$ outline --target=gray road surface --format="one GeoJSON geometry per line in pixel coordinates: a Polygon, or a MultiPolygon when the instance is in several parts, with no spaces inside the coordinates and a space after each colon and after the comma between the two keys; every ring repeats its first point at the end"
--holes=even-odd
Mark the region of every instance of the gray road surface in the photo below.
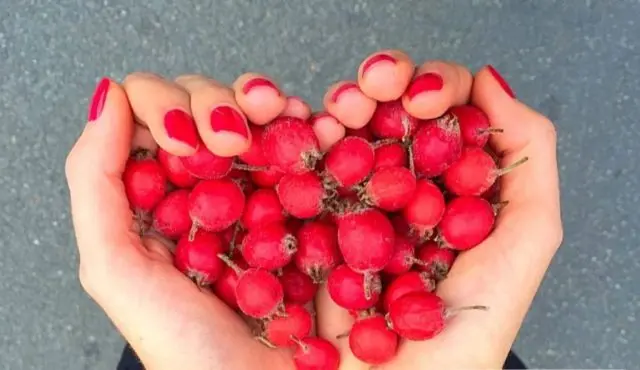
{"type": "Polygon", "coordinates": [[[104,74],[118,79],[135,70],[149,70],[172,76],[187,72],[202,72],[229,83],[243,71],[260,70],[277,77],[286,90],[308,98],[318,109],[324,86],[345,76],[353,76],[360,59],[378,48],[403,48],[416,59],[445,58],[461,61],[474,69],[493,62],[508,78],[521,99],[550,116],[558,124],[566,239],[521,332],[515,348],[531,366],[551,368],[635,368],[640,361],[640,332],[637,313],[640,309],[639,215],[638,154],[640,147],[640,2],[636,0],[586,1],[582,0],[330,1],[224,0],[219,1],[117,0],[0,0],[0,368],[10,370],[35,369],[112,370],[123,342],[99,309],[82,292],[76,278],[77,259],[69,218],[62,162],[83,123],[87,101],[96,80],[104,74]]]}

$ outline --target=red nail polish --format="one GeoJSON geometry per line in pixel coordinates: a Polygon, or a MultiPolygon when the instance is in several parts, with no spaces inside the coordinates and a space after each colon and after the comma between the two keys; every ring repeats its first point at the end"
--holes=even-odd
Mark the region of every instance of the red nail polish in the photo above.
{"type": "Polygon", "coordinates": [[[101,114],[105,104],[110,85],[110,80],[107,78],[102,78],[98,84],[95,90],[89,105],[88,118],[89,121],[93,121],[97,119],[101,114]]]}
{"type": "Polygon", "coordinates": [[[198,147],[199,140],[197,130],[193,118],[187,113],[177,108],[166,113],[164,117],[164,123],[167,134],[170,138],[180,141],[194,148],[198,147]]]}
{"type": "Polygon", "coordinates": [[[511,98],[515,98],[515,95],[513,91],[509,85],[506,81],[496,69],[491,65],[487,65],[487,68],[494,78],[503,89],[511,98]]]}
{"type": "Polygon", "coordinates": [[[441,76],[435,73],[425,73],[415,78],[410,85],[406,93],[409,99],[413,99],[415,96],[424,92],[441,90],[443,87],[443,80],[441,76]]]}
{"type": "Polygon", "coordinates": [[[389,62],[393,64],[397,64],[397,60],[391,56],[386,54],[380,54],[373,56],[368,60],[366,62],[363,66],[362,71],[362,75],[363,75],[372,67],[380,62],[389,62]]]}
{"type": "Polygon", "coordinates": [[[248,128],[243,116],[235,109],[229,106],[219,106],[212,111],[210,115],[210,123],[214,132],[219,132],[224,131],[236,133],[248,139],[248,128]]]}
{"type": "Polygon", "coordinates": [[[338,88],[337,88],[331,97],[331,100],[335,103],[337,103],[339,97],[343,92],[354,89],[359,89],[356,83],[352,82],[347,82],[342,85],[338,88]]]}
{"type": "Polygon", "coordinates": [[[278,95],[280,95],[280,92],[276,86],[270,81],[266,79],[262,78],[255,78],[246,82],[243,87],[243,92],[244,94],[248,94],[253,88],[260,87],[268,87],[272,89],[277,92],[278,95]]]}

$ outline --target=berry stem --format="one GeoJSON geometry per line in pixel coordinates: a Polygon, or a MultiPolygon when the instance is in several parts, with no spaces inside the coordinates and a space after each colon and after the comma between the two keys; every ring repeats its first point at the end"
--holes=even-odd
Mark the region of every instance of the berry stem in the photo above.
{"type": "Polygon", "coordinates": [[[232,261],[230,257],[225,254],[221,253],[217,255],[224,263],[235,271],[237,275],[240,275],[245,271],[242,269],[236,264],[232,261]]]}
{"type": "Polygon", "coordinates": [[[239,170],[252,172],[267,171],[269,170],[269,167],[265,166],[253,166],[241,163],[238,163],[234,162],[233,164],[233,168],[239,170]]]}
{"type": "Polygon", "coordinates": [[[265,337],[261,336],[255,336],[254,338],[263,344],[267,347],[271,349],[276,349],[277,347],[267,339],[265,337]]]}
{"type": "Polygon", "coordinates": [[[413,145],[409,144],[410,145],[407,145],[408,158],[409,162],[409,168],[411,172],[415,177],[416,174],[415,169],[415,165],[413,149],[413,145]]]}
{"type": "Polygon", "coordinates": [[[233,255],[234,252],[236,247],[236,240],[238,235],[241,228],[240,222],[236,222],[233,229],[232,236],[230,241],[229,250],[229,255],[233,255]]]}
{"type": "Polygon", "coordinates": [[[369,300],[372,298],[372,294],[373,276],[371,273],[368,272],[364,274],[364,294],[366,299],[369,300]]]}
{"type": "Polygon", "coordinates": [[[497,170],[497,177],[503,176],[504,175],[510,172],[519,166],[523,164],[529,160],[529,156],[526,156],[512,164],[506,167],[497,170]]]}
{"type": "Polygon", "coordinates": [[[299,346],[301,346],[300,347],[304,353],[308,353],[309,349],[308,345],[307,345],[294,335],[290,335],[290,340],[299,346]]]}
{"type": "Polygon", "coordinates": [[[481,134],[486,134],[503,133],[504,131],[504,129],[500,128],[496,128],[490,127],[491,128],[482,129],[478,129],[478,133],[481,134]]]}
{"type": "Polygon", "coordinates": [[[466,306],[454,308],[447,308],[444,315],[445,319],[452,317],[463,311],[472,310],[479,310],[488,311],[490,307],[483,305],[473,305],[471,306],[466,306]]]}
{"type": "Polygon", "coordinates": [[[494,215],[497,215],[498,212],[507,206],[510,202],[507,200],[503,201],[499,201],[493,204],[492,205],[494,211],[494,215]]]}
{"type": "Polygon", "coordinates": [[[373,144],[374,149],[376,149],[383,146],[391,144],[399,143],[399,140],[391,138],[385,138],[387,139],[382,139],[375,142],[373,144]]]}
{"type": "Polygon", "coordinates": [[[195,221],[193,221],[193,222],[188,235],[188,241],[191,242],[193,241],[198,230],[199,226],[197,222],[195,221]]]}

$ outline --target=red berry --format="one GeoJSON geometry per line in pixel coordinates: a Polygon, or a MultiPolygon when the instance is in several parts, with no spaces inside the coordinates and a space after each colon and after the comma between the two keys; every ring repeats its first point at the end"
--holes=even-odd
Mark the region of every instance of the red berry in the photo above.
{"type": "Polygon", "coordinates": [[[177,239],[189,232],[192,222],[189,216],[188,202],[189,190],[177,190],[168,194],[155,208],[153,212],[153,228],[160,233],[170,239],[177,239]]]}
{"type": "MultiPolygon", "coordinates": [[[[213,290],[217,297],[227,304],[231,309],[238,309],[238,306],[236,296],[236,288],[240,275],[235,269],[226,265],[221,275],[214,283],[213,290]]],[[[238,254],[233,259],[233,263],[240,269],[244,270],[250,268],[238,254]]]]}
{"type": "Polygon", "coordinates": [[[257,185],[261,187],[268,188],[272,188],[276,186],[284,175],[284,172],[280,171],[274,167],[270,167],[267,171],[251,171],[250,174],[252,181],[257,185]]]}
{"type": "Polygon", "coordinates": [[[189,198],[189,214],[195,226],[203,228],[210,231],[221,231],[229,227],[235,222],[239,220],[243,212],[245,200],[244,194],[238,185],[233,181],[226,179],[219,180],[210,180],[202,181],[195,186],[191,192],[189,198]]]}
{"type": "Polygon", "coordinates": [[[162,167],[169,181],[178,187],[185,188],[191,188],[200,180],[186,170],[181,158],[170,153],[161,148],[159,148],[157,152],[157,160],[162,167]]]}
{"type": "Polygon", "coordinates": [[[250,230],[243,240],[241,250],[243,258],[250,266],[270,270],[275,270],[286,266],[291,260],[293,255],[297,249],[297,241],[295,237],[289,233],[283,223],[271,223],[256,227],[250,230]]]}
{"type": "Polygon", "coordinates": [[[396,234],[395,241],[394,252],[390,261],[385,267],[383,271],[388,274],[397,275],[402,274],[410,270],[414,262],[414,254],[415,250],[414,243],[407,237],[400,234],[396,234]]]}
{"type": "Polygon", "coordinates": [[[462,196],[479,196],[489,190],[496,181],[498,177],[502,176],[511,171],[528,160],[528,156],[503,169],[499,169],[491,156],[481,148],[470,147],[465,149],[460,158],[451,165],[443,174],[444,183],[448,190],[457,195],[462,196]]]}
{"type": "Polygon", "coordinates": [[[293,356],[295,365],[297,370],[338,370],[340,363],[340,354],[335,346],[325,339],[316,337],[305,337],[307,338],[297,339],[294,340],[298,346],[293,356]]]}
{"type": "Polygon", "coordinates": [[[337,231],[334,226],[323,222],[312,221],[305,224],[299,229],[297,234],[298,244],[298,250],[294,257],[294,262],[298,269],[308,275],[317,283],[324,281],[329,271],[342,261],[337,242],[337,231]]]}
{"type": "Polygon", "coordinates": [[[458,120],[460,128],[462,140],[464,145],[470,147],[483,147],[487,144],[490,134],[503,131],[499,129],[491,129],[489,119],[485,113],[477,107],[470,105],[461,105],[450,108],[449,113],[455,115],[458,120]]]}
{"type": "Polygon", "coordinates": [[[385,167],[403,167],[407,166],[407,154],[405,149],[402,144],[398,143],[392,143],[390,144],[382,145],[374,149],[375,156],[375,160],[374,169],[377,169],[385,167]]]}
{"type": "Polygon", "coordinates": [[[331,271],[328,277],[327,283],[328,291],[333,301],[338,305],[349,310],[364,310],[372,307],[377,303],[382,289],[379,275],[375,273],[370,273],[366,276],[356,272],[345,265],[340,265],[331,271]]]}
{"type": "Polygon", "coordinates": [[[412,145],[415,167],[417,172],[428,177],[433,177],[438,176],[460,157],[462,149],[462,141],[459,126],[457,120],[454,116],[448,114],[435,120],[430,120],[421,125],[415,134],[412,145]]]}
{"type": "Polygon", "coordinates": [[[247,198],[244,211],[241,220],[243,226],[248,229],[252,229],[260,226],[272,223],[283,223],[285,220],[284,211],[276,193],[273,189],[258,189],[250,195],[247,198]]]}
{"type": "Polygon", "coordinates": [[[407,205],[411,200],[416,189],[416,179],[409,169],[402,167],[387,167],[376,170],[366,184],[364,196],[365,201],[377,207],[389,212],[398,211],[407,205]]]}
{"type": "Polygon", "coordinates": [[[215,154],[208,150],[205,145],[201,144],[193,155],[185,157],[181,157],[182,163],[189,172],[198,178],[207,180],[220,179],[226,176],[231,171],[233,163],[233,157],[222,157],[215,154]]]}
{"type": "Polygon", "coordinates": [[[401,99],[391,101],[378,103],[377,107],[370,121],[369,126],[374,135],[380,138],[388,138],[403,139],[412,135],[415,131],[418,125],[418,119],[410,115],[404,108],[401,99]]]}
{"type": "Polygon", "coordinates": [[[251,166],[262,167],[268,166],[269,164],[268,158],[264,156],[263,152],[262,143],[262,138],[264,127],[260,126],[252,125],[250,127],[252,138],[251,144],[248,150],[237,156],[241,161],[251,166]]]}
{"type": "Polygon", "coordinates": [[[236,286],[236,295],[238,306],[243,313],[251,317],[260,319],[273,315],[283,303],[284,292],[281,284],[275,276],[266,270],[253,268],[250,268],[241,273],[236,286]]]}
{"type": "Polygon", "coordinates": [[[323,201],[325,197],[325,191],[320,178],[315,172],[308,172],[301,174],[287,174],[282,177],[276,189],[279,200],[285,210],[293,216],[302,219],[306,219],[318,216],[323,210],[323,201]]]}
{"type": "Polygon", "coordinates": [[[264,335],[269,342],[278,347],[289,347],[297,345],[291,338],[292,336],[296,338],[302,338],[310,335],[312,327],[312,317],[308,310],[299,304],[290,303],[285,305],[285,314],[282,316],[277,316],[272,319],[265,322],[264,335]]]}
{"type": "Polygon", "coordinates": [[[449,247],[458,250],[467,250],[476,246],[486,239],[493,228],[495,217],[492,205],[485,199],[478,197],[460,197],[452,200],[447,206],[443,217],[438,227],[440,236],[444,244],[449,247]]]}
{"type": "Polygon", "coordinates": [[[368,210],[350,213],[340,218],[338,225],[338,244],[346,264],[354,270],[361,273],[374,272],[382,271],[390,260],[394,252],[395,234],[392,224],[384,214],[375,209],[366,209],[368,210]]]}
{"type": "Polygon", "coordinates": [[[388,328],[384,317],[380,315],[371,316],[359,319],[353,324],[349,336],[349,346],[355,357],[368,364],[375,365],[383,364],[389,361],[396,355],[398,346],[398,338],[397,334],[388,328]]]}
{"type": "Polygon", "coordinates": [[[272,165],[281,171],[287,173],[303,173],[314,169],[317,161],[320,157],[319,143],[311,125],[299,118],[289,117],[279,117],[270,123],[263,132],[262,139],[262,143],[263,154],[272,165]]]}
{"type": "Polygon", "coordinates": [[[444,196],[438,187],[430,180],[423,179],[418,181],[413,197],[404,209],[403,214],[405,219],[411,228],[416,231],[421,236],[428,236],[440,221],[445,211],[445,201],[444,196]]]}
{"type": "Polygon", "coordinates": [[[439,246],[434,242],[429,242],[417,249],[415,258],[419,261],[418,265],[418,269],[426,272],[437,281],[443,280],[447,275],[456,257],[455,251],[447,248],[443,248],[439,246]]]}
{"type": "Polygon", "coordinates": [[[435,290],[435,282],[431,279],[429,274],[425,272],[409,271],[395,278],[385,290],[383,294],[383,306],[385,311],[389,312],[390,307],[395,300],[409,293],[416,292],[431,292],[435,290]]]}
{"type": "Polygon", "coordinates": [[[285,303],[290,303],[305,304],[313,300],[317,291],[318,287],[309,276],[301,272],[293,265],[288,265],[282,270],[282,274],[280,276],[280,280],[284,290],[284,299],[285,303]]]}
{"type": "Polygon", "coordinates": [[[219,253],[224,253],[226,249],[221,242],[219,237],[215,234],[202,230],[198,230],[193,236],[192,240],[189,240],[189,236],[185,235],[181,237],[176,246],[174,260],[175,267],[201,286],[208,285],[216,281],[222,273],[225,266],[218,256],[219,253]]]}
{"type": "Polygon", "coordinates": [[[155,206],[164,198],[167,188],[166,183],[167,180],[164,171],[157,161],[151,158],[141,159],[136,159],[130,158],[127,162],[122,178],[126,195],[132,209],[142,211],[152,211],[155,206]]]}
{"type": "Polygon", "coordinates": [[[325,171],[332,180],[339,186],[349,188],[363,181],[371,172],[373,168],[375,159],[373,148],[369,142],[359,137],[347,137],[334,145],[327,154],[324,161],[325,167],[325,171]]]}
{"type": "Polygon", "coordinates": [[[445,305],[441,298],[432,293],[426,292],[412,292],[404,295],[393,301],[388,312],[388,317],[393,330],[405,339],[416,341],[429,339],[434,337],[443,330],[445,323],[445,305]]]}

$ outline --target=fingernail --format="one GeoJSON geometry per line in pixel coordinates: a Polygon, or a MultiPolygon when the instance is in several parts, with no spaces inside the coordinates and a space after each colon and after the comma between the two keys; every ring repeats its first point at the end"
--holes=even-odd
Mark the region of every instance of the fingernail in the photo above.
{"type": "Polygon", "coordinates": [[[443,87],[443,81],[442,77],[438,74],[434,73],[426,73],[415,78],[410,85],[407,91],[407,95],[409,99],[413,99],[417,95],[425,92],[432,91],[440,91],[443,87]]]}
{"type": "Polygon", "coordinates": [[[513,91],[509,85],[499,72],[491,65],[487,65],[487,68],[494,78],[503,89],[511,98],[515,98],[515,95],[513,91]]]}
{"type": "Polygon", "coordinates": [[[242,115],[235,109],[229,106],[219,106],[212,111],[210,115],[210,123],[214,132],[232,132],[240,135],[248,139],[248,128],[242,115]]]}
{"type": "Polygon", "coordinates": [[[167,134],[171,138],[182,142],[194,148],[197,148],[199,141],[197,131],[194,120],[188,113],[178,109],[174,109],[166,113],[164,117],[164,123],[167,134]]]}
{"type": "Polygon", "coordinates": [[[356,83],[352,82],[347,82],[349,83],[345,83],[338,88],[336,90],[333,94],[331,98],[331,100],[335,103],[337,103],[339,98],[341,94],[349,90],[355,89],[359,89],[356,83]]]}
{"type": "Polygon", "coordinates": [[[88,121],[93,121],[97,119],[101,114],[105,104],[109,89],[110,85],[110,80],[107,78],[103,78],[97,85],[90,102],[88,114],[88,121]]]}
{"type": "Polygon", "coordinates": [[[393,64],[397,64],[397,60],[391,56],[386,54],[379,54],[372,57],[368,60],[366,62],[363,67],[362,75],[363,75],[371,68],[375,65],[381,62],[389,62],[393,64]]]}
{"type": "Polygon", "coordinates": [[[273,89],[280,96],[280,92],[276,86],[270,81],[266,79],[262,78],[254,78],[245,83],[243,87],[243,92],[244,94],[248,94],[251,90],[257,87],[267,87],[273,89]]]}

